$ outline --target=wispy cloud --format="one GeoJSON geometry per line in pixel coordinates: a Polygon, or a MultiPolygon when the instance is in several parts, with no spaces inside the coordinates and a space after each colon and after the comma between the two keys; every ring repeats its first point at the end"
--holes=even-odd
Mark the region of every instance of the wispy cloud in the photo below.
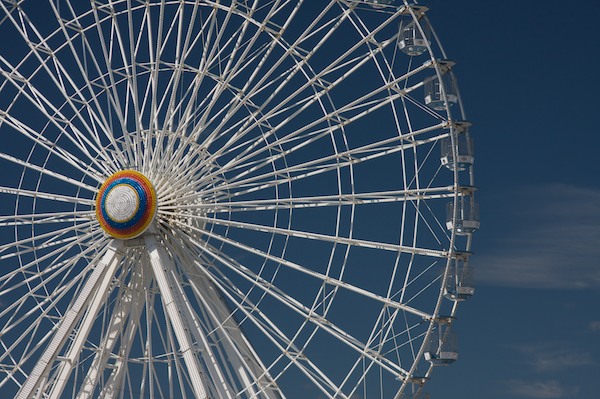
{"type": "Polygon", "coordinates": [[[514,379],[507,382],[506,390],[514,396],[537,399],[573,399],[581,388],[564,379],[565,375],[571,371],[578,373],[582,368],[599,364],[592,355],[575,349],[576,344],[570,342],[546,341],[511,347],[518,352],[521,358],[519,361],[531,368],[533,378],[527,379],[514,379]]]}
{"type": "Polygon", "coordinates": [[[600,321],[591,321],[589,325],[589,330],[593,332],[600,332],[600,321]]]}
{"type": "Polygon", "coordinates": [[[554,399],[571,398],[579,390],[575,387],[565,387],[558,380],[535,381],[511,380],[508,384],[508,390],[511,394],[523,397],[539,399],[554,399]]]}
{"type": "Polygon", "coordinates": [[[530,288],[565,289],[600,288],[600,190],[582,188],[559,184],[513,189],[509,197],[486,200],[482,209],[482,235],[476,248],[484,248],[472,259],[476,262],[478,279],[482,282],[495,285],[530,288]],[[486,218],[490,222],[486,226],[486,218]]]}
{"type": "Polygon", "coordinates": [[[575,350],[567,343],[555,342],[544,342],[531,345],[523,345],[516,348],[525,358],[525,362],[531,366],[533,370],[539,373],[549,373],[563,371],[567,369],[591,365],[596,363],[591,354],[575,350]]]}

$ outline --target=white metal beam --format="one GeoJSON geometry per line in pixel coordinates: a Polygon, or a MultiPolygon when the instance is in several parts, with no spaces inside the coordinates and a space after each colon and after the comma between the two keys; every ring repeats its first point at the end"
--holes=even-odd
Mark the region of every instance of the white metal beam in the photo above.
{"type": "Polygon", "coordinates": [[[240,327],[233,317],[232,312],[228,307],[214,285],[210,282],[206,276],[197,272],[189,273],[190,281],[196,292],[205,301],[204,306],[207,312],[218,325],[214,333],[220,336],[219,340],[235,370],[238,377],[244,385],[250,397],[274,399],[280,399],[284,396],[279,390],[277,385],[243,333],[240,327]],[[256,392],[256,388],[260,389],[260,393],[256,392]]]}
{"type": "MultiPolygon", "coordinates": [[[[140,316],[144,307],[148,305],[147,304],[143,297],[138,302],[133,304],[134,308],[126,329],[123,333],[118,357],[113,366],[113,370],[110,376],[106,381],[101,392],[98,397],[102,399],[114,399],[119,397],[121,390],[129,356],[135,335],[138,329],[140,316]]],[[[142,275],[143,287],[141,294],[146,295],[149,288],[145,278],[142,275]]]]}
{"type": "Polygon", "coordinates": [[[204,378],[201,365],[199,359],[194,350],[194,345],[187,325],[180,311],[182,298],[180,297],[181,287],[178,281],[170,276],[175,272],[173,263],[169,258],[164,249],[153,234],[146,234],[144,238],[150,259],[151,265],[162,299],[168,318],[172,325],[177,340],[180,347],[179,350],[183,357],[194,392],[197,399],[209,399],[209,393],[204,378]]]}
{"type": "MultiPolygon", "coordinates": [[[[62,361],[60,375],[70,374],[73,362],[77,357],[99,309],[103,302],[104,297],[121,260],[119,250],[122,246],[122,241],[113,240],[109,244],[103,258],[99,261],[72,305],[58,325],[51,341],[37,362],[25,383],[18,392],[15,399],[31,399],[41,387],[41,382],[48,379],[50,371],[58,356],[78,322],[86,315],[66,358],[62,361]]],[[[68,379],[61,380],[61,376],[56,382],[60,386],[52,389],[51,399],[58,398],[68,379]]]]}
{"type": "Polygon", "coordinates": [[[222,368],[223,364],[218,362],[213,346],[206,335],[196,312],[192,307],[184,291],[179,287],[179,292],[182,299],[180,311],[187,320],[188,326],[190,326],[190,331],[194,339],[204,364],[209,375],[210,380],[214,388],[220,399],[233,398],[235,394],[226,379],[222,368]]]}
{"type": "Polygon", "coordinates": [[[143,302],[144,294],[144,290],[141,273],[137,270],[134,270],[130,284],[123,287],[119,301],[111,318],[106,336],[99,347],[78,394],[76,399],[90,399],[98,383],[99,378],[102,374],[108,363],[109,355],[112,351],[120,335],[125,333],[127,319],[132,320],[137,323],[143,302]]]}

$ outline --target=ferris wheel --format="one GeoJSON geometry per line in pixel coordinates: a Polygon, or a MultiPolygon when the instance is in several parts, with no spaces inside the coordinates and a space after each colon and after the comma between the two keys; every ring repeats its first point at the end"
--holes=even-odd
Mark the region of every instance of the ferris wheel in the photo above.
{"type": "Polygon", "coordinates": [[[92,0],[0,1],[0,257],[0,391],[3,397],[28,398],[427,398],[424,388],[435,366],[452,364],[458,355],[453,324],[459,304],[474,294],[470,259],[472,235],[480,227],[474,192],[472,141],[450,62],[443,50],[422,5],[392,0],[92,0]]]}

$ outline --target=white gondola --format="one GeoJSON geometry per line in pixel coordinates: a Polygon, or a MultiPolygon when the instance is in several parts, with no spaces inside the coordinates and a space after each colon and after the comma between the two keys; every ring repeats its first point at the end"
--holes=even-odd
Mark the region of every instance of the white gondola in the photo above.
{"type": "Polygon", "coordinates": [[[419,56],[426,52],[430,42],[431,30],[429,24],[424,20],[420,20],[419,22],[411,21],[403,26],[401,25],[398,44],[399,49],[411,56],[419,56]]]}
{"type": "Polygon", "coordinates": [[[458,350],[456,334],[451,329],[449,325],[444,322],[440,322],[437,328],[431,333],[424,355],[425,360],[436,366],[448,365],[454,363],[458,358],[458,350]]]}
{"type": "Polygon", "coordinates": [[[466,300],[473,296],[475,291],[473,269],[468,262],[470,253],[457,253],[456,258],[452,260],[446,281],[444,291],[444,295],[447,299],[457,302],[466,300]]]}
{"type": "Polygon", "coordinates": [[[467,235],[473,233],[480,228],[479,211],[478,205],[475,201],[473,194],[475,187],[462,187],[461,190],[463,195],[457,198],[456,218],[453,216],[455,215],[454,202],[448,203],[447,208],[446,226],[448,230],[456,229],[456,234],[461,235],[467,235]]]}
{"type": "Polygon", "coordinates": [[[425,82],[424,86],[425,90],[425,104],[436,111],[442,111],[458,102],[458,96],[455,82],[451,73],[449,70],[442,70],[441,80],[437,75],[425,82]]]}
{"type": "Polygon", "coordinates": [[[453,151],[452,141],[453,141],[451,136],[442,139],[441,144],[441,164],[451,170],[463,171],[473,165],[474,161],[473,142],[468,130],[462,131],[464,132],[453,133],[454,137],[454,142],[456,146],[456,152],[453,151]]]}

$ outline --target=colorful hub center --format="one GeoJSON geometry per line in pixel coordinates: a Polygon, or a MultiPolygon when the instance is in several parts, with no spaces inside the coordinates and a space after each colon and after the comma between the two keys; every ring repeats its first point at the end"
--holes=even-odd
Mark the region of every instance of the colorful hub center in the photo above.
{"type": "Polygon", "coordinates": [[[134,238],[144,233],[152,222],[156,213],[157,199],[154,188],[148,179],[139,172],[131,170],[125,170],[116,173],[111,176],[103,183],[98,192],[96,200],[96,216],[102,228],[110,235],[115,238],[122,239],[134,238]]]}

